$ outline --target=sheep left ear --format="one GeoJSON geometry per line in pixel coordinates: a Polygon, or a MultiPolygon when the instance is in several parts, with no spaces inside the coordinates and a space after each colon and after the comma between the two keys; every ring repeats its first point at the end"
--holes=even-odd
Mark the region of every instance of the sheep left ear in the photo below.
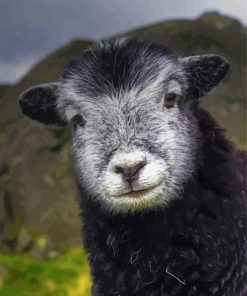
{"type": "Polygon", "coordinates": [[[52,83],[42,84],[30,88],[22,93],[19,98],[19,102],[22,112],[28,117],[41,123],[46,124],[52,125],[63,126],[67,124],[67,122],[61,116],[58,109],[59,91],[59,84],[55,82],[52,83]]]}
{"type": "Polygon", "coordinates": [[[182,61],[188,74],[189,92],[194,98],[198,98],[203,96],[209,93],[212,89],[216,87],[219,83],[225,76],[229,69],[229,64],[227,60],[223,57],[219,55],[210,54],[206,55],[198,56],[193,56],[182,58],[182,61]]]}

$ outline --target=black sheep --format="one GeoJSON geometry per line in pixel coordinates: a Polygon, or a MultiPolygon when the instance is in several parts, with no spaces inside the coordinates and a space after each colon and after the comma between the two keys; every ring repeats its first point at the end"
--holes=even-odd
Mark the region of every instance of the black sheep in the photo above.
{"type": "Polygon", "coordinates": [[[229,64],[222,56],[214,55],[183,57],[177,56],[164,46],[141,40],[122,39],[103,42],[86,51],[68,65],[60,79],[53,83],[36,86],[23,93],[19,100],[23,113],[31,118],[47,124],[72,125],[72,152],[81,195],[84,244],[89,256],[93,279],[93,295],[98,296],[135,296],[195,295],[240,296],[247,295],[245,246],[246,235],[245,204],[245,154],[234,149],[208,112],[200,108],[198,99],[211,91],[227,73],[229,64]]]}

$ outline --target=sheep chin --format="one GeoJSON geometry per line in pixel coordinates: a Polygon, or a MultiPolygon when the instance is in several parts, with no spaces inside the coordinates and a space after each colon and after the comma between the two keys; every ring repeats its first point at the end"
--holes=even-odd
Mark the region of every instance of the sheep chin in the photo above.
{"type": "Polygon", "coordinates": [[[158,186],[143,190],[137,191],[135,193],[132,191],[128,193],[118,196],[111,196],[108,200],[108,202],[113,211],[120,212],[134,212],[141,211],[154,208],[159,206],[166,205],[168,201],[164,193],[162,188],[162,184],[158,185],[158,186]]]}

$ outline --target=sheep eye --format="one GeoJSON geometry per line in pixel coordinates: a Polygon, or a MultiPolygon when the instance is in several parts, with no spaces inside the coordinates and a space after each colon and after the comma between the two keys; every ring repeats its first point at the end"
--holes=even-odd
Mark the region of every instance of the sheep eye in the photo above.
{"type": "Polygon", "coordinates": [[[166,95],[164,99],[164,107],[168,109],[169,109],[173,107],[174,107],[174,106],[177,96],[175,93],[170,93],[166,95]]]}
{"type": "Polygon", "coordinates": [[[77,114],[72,117],[70,122],[73,128],[81,127],[85,126],[86,122],[83,117],[79,114],[77,114]]]}

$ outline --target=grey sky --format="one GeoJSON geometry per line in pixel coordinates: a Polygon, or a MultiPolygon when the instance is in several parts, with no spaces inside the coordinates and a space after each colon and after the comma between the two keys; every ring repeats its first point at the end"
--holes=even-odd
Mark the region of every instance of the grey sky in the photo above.
{"type": "Polygon", "coordinates": [[[13,83],[19,79],[37,62],[51,51],[75,38],[79,38],[98,39],[147,24],[169,19],[190,18],[194,18],[206,11],[216,10],[226,15],[232,16],[240,20],[243,24],[247,25],[247,6],[244,0],[134,0],[0,0],[0,83],[6,82],[13,83]]]}

